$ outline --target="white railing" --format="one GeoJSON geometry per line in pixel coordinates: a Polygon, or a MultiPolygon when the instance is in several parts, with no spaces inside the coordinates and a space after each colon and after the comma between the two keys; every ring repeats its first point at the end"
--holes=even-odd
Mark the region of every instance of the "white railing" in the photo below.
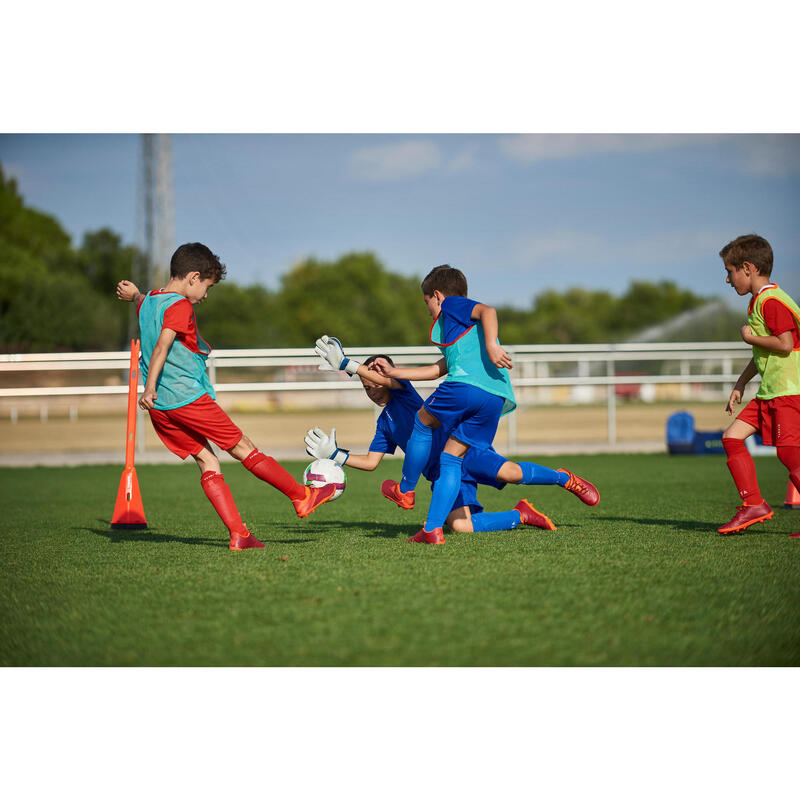
{"type": "MultiPolygon", "coordinates": [[[[616,442],[616,400],[619,387],[653,387],[660,384],[683,385],[688,392],[690,385],[720,384],[720,393],[726,396],[751,354],[751,348],[742,342],[700,343],[646,343],[574,345],[524,345],[506,346],[514,361],[512,383],[519,396],[529,389],[543,391],[550,387],[606,387],[608,443],[616,442]],[[620,373],[619,364],[633,364],[641,368],[634,374],[620,373]],[[654,367],[648,373],[644,368],[649,364],[654,367]]],[[[360,383],[328,371],[314,371],[319,361],[311,348],[295,349],[246,349],[213,351],[208,360],[209,376],[218,393],[348,391],[361,389],[360,383]],[[218,372],[231,368],[301,368],[312,379],[247,382],[219,382],[218,372]]],[[[129,365],[129,351],[95,353],[0,354],[0,399],[6,406],[15,399],[115,395],[127,394],[127,380],[118,385],[29,386],[25,387],[2,386],[4,374],[70,370],[126,372],[129,365]]],[[[399,365],[433,363],[440,355],[436,347],[427,346],[394,348],[348,347],[347,353],[358,360],[374,354],[387,354],[399,365]]],[[[509,452],[515,452],[516,440],[515,414],[508,417],[509,452]]],[[[432,387],[436,382],[420,382],[420,386],[432,387]]],[[[12,420],[17,416],[12,408],[12,420]]]]}

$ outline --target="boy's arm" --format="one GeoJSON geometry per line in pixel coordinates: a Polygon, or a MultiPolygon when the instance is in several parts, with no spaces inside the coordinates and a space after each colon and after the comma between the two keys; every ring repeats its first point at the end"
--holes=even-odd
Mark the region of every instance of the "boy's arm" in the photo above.
{"type": "Polygon", "coordinates": [[[512,359],[498,343],[498,324],[496,308],[478,302],[472,310],[471,318],[480,321],[483,330],[486,350],[492,363],[499,368],[512,369],[512,359]]]}
{"type": "Polygon", "coordinates": [[[793,351],[793,337],[791,329],[778,335],[762,336],[753,335],[750,325],[746,324],[741,327],[741,335],[743,340],[747,343],[778,354],[784,355],[793,351]]]}
{"type": "Polygon", "coordinates": [[[330,436],[321,429],[317,427],[308,430],[304,439],[307,453],[314,458],[328,458],[341,465],[345,465],[368,471],[374,470],[383,458],[384,453],[370,451],[367,455],[357,454],[351,454],[349,450],[337,447],[335,428],[331,429],[330,436]]]}
{"type": "Polygon", "coordinates": [[[157,398],[156,385],[170,348],[176,336],[176,331],[168,328],[163,328],[158,338],[149,362],[146,381],[143,393],[138,402],[139,407],[145,410],[152,409],[157,398]]]}
{"type": "Polygon", "coordinates": [[[126,280],[122,280],[117,284],[116,291],[117,298],[123,301],[134,302],[137,306],[145,296],[139,291],[137,286],[130,281],[126,280]]]}
{"type": "Polygon", "coordinates": [[[368,381],[393,390],[403,389],[403,385],[395,378],[387,376],[377,371],[371,369],[363,364],[359,364],[356,374],[368,381]]]}
{"type": "Polygon", "coordinates": [[[447,369],[446,360],[443,358],[431,365],[420,367],[401,367],[393,366],[383,359],[379,358],[373,363],[380,372],[387,376],[401,380],[418,381],[431,380],[435,380],[440,377],[447,374],[447,369]]]}
{"type": "Polygon", "coordinates": [[[385,453],[379,452],[371,451],[365,455],[359,454],[351,454],[347,461],[347,466],[367,471],[374,471],[380,463],[385,453]]]}
{"type": "Polygon", "coordinates": [[[747,383],[756,375],[758,371],[755,365],[754,359],[751,358],[739,377],[731,393],[725,409],[728,415],[732,415],[734,411],[734,404],[740,405],[742,400],[743,391],[747,383]]]}

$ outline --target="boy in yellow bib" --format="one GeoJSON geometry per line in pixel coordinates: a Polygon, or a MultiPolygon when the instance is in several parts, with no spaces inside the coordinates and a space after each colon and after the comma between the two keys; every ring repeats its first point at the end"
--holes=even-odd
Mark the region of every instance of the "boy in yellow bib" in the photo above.
{"type": "MultiPolygon", "coordinates": [[[[753,460],[743,442],[754,433],[760,433],[765,444],[776,446],[778,458],[788,468],[792,483],[800,490],[800,306],[771,280],[773,252],[768,242],[760,236],[750,234],[736,238],[719,251],[727,274],[726,280],[739,295],[751,294],[747,322],[741,329],[742,339],[753,347],[753,357],[741,374],[731,393],[726,410],[731,416],[734,404],[741,404],[745,384],[757,374],[761,375],[761,383],[755,398],[747,404],[723,434],[723,444],[728,457],[727,464],[743,502],[730,522],[717,529],[723,535],[738,532],[758,522],[763,522],[773,517],[773,511],[760,494],[753,460]]],[[[793,538],[800,538],[800,533],[791,534],[793,538]]]]}

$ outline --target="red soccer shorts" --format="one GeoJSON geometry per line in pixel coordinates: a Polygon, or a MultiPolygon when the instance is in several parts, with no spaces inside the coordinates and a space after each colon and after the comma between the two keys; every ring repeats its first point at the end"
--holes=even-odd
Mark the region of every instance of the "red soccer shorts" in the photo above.
{"type": "Polygon", "coordinates": [[[207,393],[191,403],[174,409],[166,410],[153,409],[149,410],[151,420],[157,434],[168,449],[182,459],[198,453],[204,448],[208,448],[210,440],[226,451],[235,446],[242,438],[242,432],[231,420],[218,404],[207,393]]]}
{"type": "Polygon", "coordinates": [[[789,395],[766,400],[752,399],[738,415],[738,419],[756,428],[761,435],[765,445],[784,446],[800,446],[800,395],[789,395]]]}

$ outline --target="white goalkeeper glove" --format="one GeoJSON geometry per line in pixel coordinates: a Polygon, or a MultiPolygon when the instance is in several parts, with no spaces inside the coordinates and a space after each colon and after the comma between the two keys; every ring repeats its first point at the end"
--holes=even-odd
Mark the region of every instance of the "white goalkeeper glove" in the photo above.
{"type": "MultiPolygon", "coordinates": [[[[360,363],[352,359],[347,358],[344,353],[340,341],[334,337],[324,335],[315,342],[315,351],[324,363],[336,370],[342,370],[352,377],[357,371],[360,363]]],[[[326,367],[320,367],[321,370],[326,367]]]]}
{"type": "Polygon", "coordinates": [[[322,429],[316,427],[308,430],[304,440],[306,447],[306,452],[311,456],[315,458],[328,458],[340,465],[344,465],[349,457],[349,450],[337,448],[335,433],[335,428],[332,428],[330,435],[326,434],[322,429]]]}

